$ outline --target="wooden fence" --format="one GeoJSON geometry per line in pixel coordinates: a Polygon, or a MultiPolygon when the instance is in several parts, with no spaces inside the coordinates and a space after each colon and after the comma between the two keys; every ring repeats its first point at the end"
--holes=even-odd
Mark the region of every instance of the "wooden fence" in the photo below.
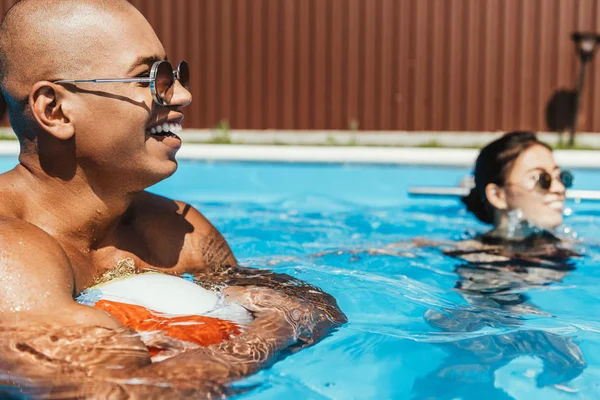
{"type": "MultiPolygon", "coordinates": [[[[460,131],[487,131],[521,129],[551,130],[567,111],[577,76],[578,62],[570,35],[575,30],[600,31],[600,0],[130,0],[151,22],[173,60],[185,58],[191,63],[194,101],[186,113],[187,127],[212,127],[225,121],[234,129],[328,129],[460,131]]],[[[600,59],[590,65],[583,94],[579,130],[600,132],[600,59]]],[[[0,8],[10,6],[14,0],[0,0],[0,8]]]]}

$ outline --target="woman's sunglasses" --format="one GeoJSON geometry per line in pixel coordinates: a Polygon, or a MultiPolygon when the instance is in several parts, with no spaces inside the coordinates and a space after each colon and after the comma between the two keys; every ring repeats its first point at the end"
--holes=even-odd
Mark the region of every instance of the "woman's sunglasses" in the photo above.
{"type": "MultiPolygon", "coordinates": [[[[546,171],[540,171],[536,178],[535,183],[535,188],[544,191],[548,191],[552,185],[552,182],[555,178],[551,174],[546,171]]],[[[557,177],[566,189],[572,187],[574,178],[572,173],[568,171],[561,171],[558,177],[557,177]]]]}
{"type": "Polygon", "coordinates": [[[189,90],[189,69],[187,61],[181,61],[175,71],[168,61],[157,61],[151,67],[149,77],[129,78],[109,78],[87,79],[59,80],[53,83],[103,83],[126,82],[149,83],[150,88],[154,102],[161,106],[169,106],[172,100],[175,80],[178,80],[183,87],[189,90]]]}

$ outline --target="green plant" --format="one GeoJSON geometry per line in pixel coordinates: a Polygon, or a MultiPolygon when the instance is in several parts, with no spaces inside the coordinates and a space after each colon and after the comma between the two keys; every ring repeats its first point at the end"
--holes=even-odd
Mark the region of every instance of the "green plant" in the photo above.
{"type": "Polygon", "coordinates": [[[214,129],[226,134],[229,132],[230,128],[230,126],[227,119],[222,119],[216,124],[214,129]]]}
{"type": "Polygon", "coordinates": [[[0,127],[0,140],[17,140],[17,138],[11,127],[0,127]]]}
{"type": "Polygon", "coordinates": [[[346,144],[348,146],[358,146],[359,144],[357,137],[354,135],[352,135],[350,139],[346,144]]]}
{"type": "Polygon", "coordinates": [[[332,135],[328,135],[326,139],[326,143],[324,143],[328,146],[334,146],[338,145],[337,141],[335,139],[332,135]]]}
{"type": "Polygon", "coordinates": [[[208,143],[215,144],[233,144],[229,134],[230,128],[228,121],[226,119],[222,119],[222,120],[218,122],[214,129],[216,131],[212,138],[208,143]]]}
{"type": "Polygon", "coordinates": [[[219,134],[214,136],[209,140],[204,143],[211,144],[234,144],[230,137],[227,134],[223,135],[223,134],[219,134]]]}
{"type": "Polygon", "coordinates": [[[593,146],[587,145],[583,145],[577,144],[577,142],[572,146],[571,146],[567,143],[565,143],[561,141],[551,146],[554,150],[597,150],[598,148],[593,146]]]}
{"type": "Polygon", "coordinates": [[[431,148],[446,147],[442,145],[437,141],[435,140],[429,140],[431,141],[424,142],[416,145],[415,147],[424,148],[431,148]]]}

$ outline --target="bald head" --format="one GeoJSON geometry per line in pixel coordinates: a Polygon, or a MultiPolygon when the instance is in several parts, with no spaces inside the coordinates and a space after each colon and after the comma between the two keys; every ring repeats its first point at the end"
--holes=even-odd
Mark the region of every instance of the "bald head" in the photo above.
{"type": "Polygon", "coordinates": [[[102,44],[103,33],[129,15],[137,13],[134,7],[124,0],[21,0],[8,11],[0,25],[0,88],[14,98],[27,96],[29,87],[37,81],[55,79],[75,71],[84,72],[91,62],[108,49],[108,44],[102,44]]]}
{"type": "Polygon", "coordinates": [[[176,80],[171,87],[172,97],[168,107],[153,101],[154,91],[148,78],[152,76],[154,63],[168,58],[165,49],[147,20],[125,0],[22,0],[9,11],[0,26],[0,60],[3,71],[0,88],[7,102],[10,122],[21,143],[19,162],[36,175],[70,181],[77,175],[85,185],[104,187],[98,192],[113,191],[117,187],[124,192],[131,193],[141,190],[171,175],[177,168],[175,156],[180,142],[176,138],[152,135],[150,128],[166,121],[180,122],[184,115],[179,109],[191,102],[191,94],[176,80]]]}
{"type": "Polygon", "coordinates": [[[151,29],[143,16],[130,4],[124,0],[21,0],[10,9],[0,23],[0,89],[8,105],[9,116],[14,129],[19,137],[25,128],[28,98],[32,87],[36,82],[66,79],[103,77],[96,75],[102,71],[101,66],[111,63],[111,56],[117,47],[126,45],[127,40],[136,26],[151,29]]]}

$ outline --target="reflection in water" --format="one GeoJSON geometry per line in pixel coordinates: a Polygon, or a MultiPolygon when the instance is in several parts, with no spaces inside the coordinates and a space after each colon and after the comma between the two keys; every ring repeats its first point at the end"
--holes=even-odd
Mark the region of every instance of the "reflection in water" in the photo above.
{"type": "MultiPolygon", "coordinates": [[[[547,332],[536,330],[522,330],[504,334],[492,334],[441,345],[448,355],[436,370],[415,381],[413,392],[415,398],[426,398],[449,399],[457,398],[468,399],[480,399],[483,394],[486,399],[511,399],[502,389],[495,386],[495,371],[517,358],[523,356],[536,356],[544,363],[543,372],[536,377],[536,385],[540,387],[567,383],[582,373],[586,366],[581,350],[571,339],[547,332]]],[[[446,319],[476,319],[480,317],[469,313],[457,313],[451,316],[435,312],[428,312],[425,317],[433,325],[445,330],[446,319]]]]}
{"type": "Polygon", "coordinates": [[[495,371],[521,356],[537,356],[543,363],[543,372],[536,377],[537,387],[564,385],[582,373],[586,366],[581,350],[570,338],[540,330],[529,329],[524,326],[526,316],[532,314],[547,315],[532,303],[525,292],[530,288],[544,286],[559,282],[574,268],[572,258],[579,254],[565,248],[551,235],[539,233],[523,241],[509,242],[483,236],[478,240],[459,243],[457,248],[444,253],[450,256],[457,257],[467,262],[455,268],[459,278],[455,287],[471,306],[463,309],[428,310],[425,315],[426,321],[435,328],[447,332],[472,332],[487,328],[511,330],[505,333],[493,333],[446,343],[440,345],[448,354],[439,367],[424,377],[415,381],[413,392],[415,398],[450,399],[454,398],[477,399],[484,395],[489,399],[507,399],[512,397],[495,385],[495,371]]]}
{"type": "Polygon", "coordinates": [[[22,394],[36,398],[106,398],[123,399],[132,397],[148,399],[157,398],[214,398],[232,394],[227,385],[235,380],[256,372],[283,357],[320,340],[334,328],[346,322],[346,317],[338,308],[335,299],[315,287],[285,275],[260,270],[231,267],[217,273],[200,274],[194,277],[197,284],[214,289],[221,289],[228,299],[248,309],[257,318],[232,339],[204,347],[190,348],[177,339],[159,334],[141,336],[128,328],[117,331],[100,327],[6,326],[0,327],[0,394],[3,398],[22,394]],[[167,348],[179,354],[160,362],[152,363],[148,348],[167,348]]]}

